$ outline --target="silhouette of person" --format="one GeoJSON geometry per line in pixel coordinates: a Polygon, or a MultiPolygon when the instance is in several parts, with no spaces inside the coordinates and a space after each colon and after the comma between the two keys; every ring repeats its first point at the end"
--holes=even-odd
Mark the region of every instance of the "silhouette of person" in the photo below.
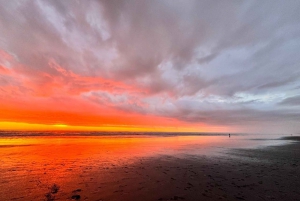
{"type": "Polygon", "coordinates": [[[229,139],[231,135],[230,134],[229,132],[229,139]]]}

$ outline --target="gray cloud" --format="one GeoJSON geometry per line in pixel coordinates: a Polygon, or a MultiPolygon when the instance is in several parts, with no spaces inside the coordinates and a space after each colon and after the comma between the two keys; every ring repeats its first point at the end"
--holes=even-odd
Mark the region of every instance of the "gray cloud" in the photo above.
{"type": "MultiPolygon", "coordinates": [[[[22,75],[19,82],[26,80],[23,91],[31,94],[53,84],[59,86],[51,91],[51,96],[66,94],[78,95],[100,104],[106,102],[108,106],[144,114],[151,114],[179,119],[183,121],[225,125],[232,124],[236,126],[250,124],[254,122],[267,130],[270,124],[258,122],[287,122],[286,126],[282,125],[282,129],[289,129],[292,121],[299,121],[300,70],[299,66],[300,34],[300,2],[296,1],[213,1],[198,0],[180,1],[162,0],[144,1],[136,0],[118,1],[114,0],[92,1],[37,1],[0,1],[0,49],[11,55],[11,59],[0,59],[0,65],[10,68],[18,75],[22,75]],[[113,84],[96,83],[98,78],[138,88],[135,92],[114,89],[113,84]],[[52,67],[53,62],[70,74],[65,74],[52,67]],[[72,77],[71,73],[78,77],[72,77]]],[[[4,85],[21,85],[6,75],[1,75],[0,80],[0,90],[5,91],[4,85]]],[[[299,125],[291,130],[300,129],[299,125]]]]}
{"type": "Polygon", "coordinates": [[[280,104],[285,105],[296,106],[300,106],[300,95],[296,96],[284,99],[281,103],[280,101],[280,104]]]}

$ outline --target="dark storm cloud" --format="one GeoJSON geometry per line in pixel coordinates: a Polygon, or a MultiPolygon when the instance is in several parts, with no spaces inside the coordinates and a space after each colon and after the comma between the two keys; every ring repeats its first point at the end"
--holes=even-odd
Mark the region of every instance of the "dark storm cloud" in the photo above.
{"type": "MultiPolygon", "coordinates": [[[[51,90],[51,96],[66,94],[78,94],[96,103],[106,103],[108,107],[113,107],[127,111],[171,117],[190,122],[205,122],[211,124],[228,124],[245,125],[254,121],[271,122],[299,121],[299,108],[300,62],[299,52],[300,48],[300,1],[196,1],[191,0],[185,1],[157,0],[145,1],[135,0],[119,1],[115,0],[97,1],[6,1],[2,0],[0,8],[0,47],[2,52],[0,62],[3,69],[0,73],[12,69],[18,76],[18,87],[21,81],[28,92],[40,91],[48,86],[51,90]],[[98,78],[112,81],[107,84],[97,82],[98,78]],[[119,83],[117,87],[125,91],[117,90],[112,86],[115,81],[119,83]],[[126,91],[131,86],[137,89],[126,91]]],[[[0,83],[2,91],[9,91],[3,87],[9,80],[3,75],[0,83]]],[[[16,80],[11,74],[10,80],[16,80]]],[[[11,86],[17,81],[11,81],[11,86]]]]}

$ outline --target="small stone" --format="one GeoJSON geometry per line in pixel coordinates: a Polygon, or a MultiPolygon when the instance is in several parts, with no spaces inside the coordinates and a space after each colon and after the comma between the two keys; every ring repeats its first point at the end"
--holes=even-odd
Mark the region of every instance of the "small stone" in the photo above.
{"type": "Polygon", "coordinates": [[[46,200],[47,201],[54,201],[55,200],[55,196],[53,196],[50,192],[45,194],[46,200]]]}
{"type": "Polygon", "coordinates": [[[79,200],[81,196],[79,195],[74,195],[70,198],[74,200],[79,200]]]}
{"type": "Polygon", "coordinates": [[[60,187],[58,186],[59,185],[53,184],[50,189],[50,191],[52,194],[56,194],[59,190],[60,187]]]}

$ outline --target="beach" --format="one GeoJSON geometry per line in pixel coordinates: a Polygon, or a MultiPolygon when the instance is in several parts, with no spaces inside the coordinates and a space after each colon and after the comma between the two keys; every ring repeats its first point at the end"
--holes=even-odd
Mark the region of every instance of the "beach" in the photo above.
{"type": "Polygon", "coordinates": [[[300,194],[300,137],[288,137],[276,139],[275,145],[261,146],[268,139],[256,139],[260,146],[250,148],[235,147],[221,148],[221,141],[229,140],[227,136],[220,136],[205,139],[215,139],[215,144],[205,147],[201,136],[182,138],[178,142],[177,138],[151,138],[153,142],[159,146],[148,146],[145,139],[127,138],[127,142],[120,142],[116,139],[106,138],[106,142],[101,141],[101,148],[95,150],[95,146],[91,146],[91,142],[80,144],[58,138],[49,144],[39,144],[40,140],[31,140],[29,144],[7,145],[1,147],[0,200],[109,200],[113,201],[122,200],[142,200],[146,201],[157,200],[273,200],[300,200],[300,194]],[[198,142],[204,149],[196,153],[197,146],[191,142],[198,142]],[[172,145],[166,149],[158,149],[167,142],[172,145]],[[50,152],[40,151],[46,149],[50,152]],[[181,143],[185,140],[185,145],[181,143]]]}
{"type": "Polygon", "coordinates": [[[187,1],[152,0],[0,0],[0,201],[221,201],[300,201],[300,0],[282,1],[195,0],[187,1]]]}

